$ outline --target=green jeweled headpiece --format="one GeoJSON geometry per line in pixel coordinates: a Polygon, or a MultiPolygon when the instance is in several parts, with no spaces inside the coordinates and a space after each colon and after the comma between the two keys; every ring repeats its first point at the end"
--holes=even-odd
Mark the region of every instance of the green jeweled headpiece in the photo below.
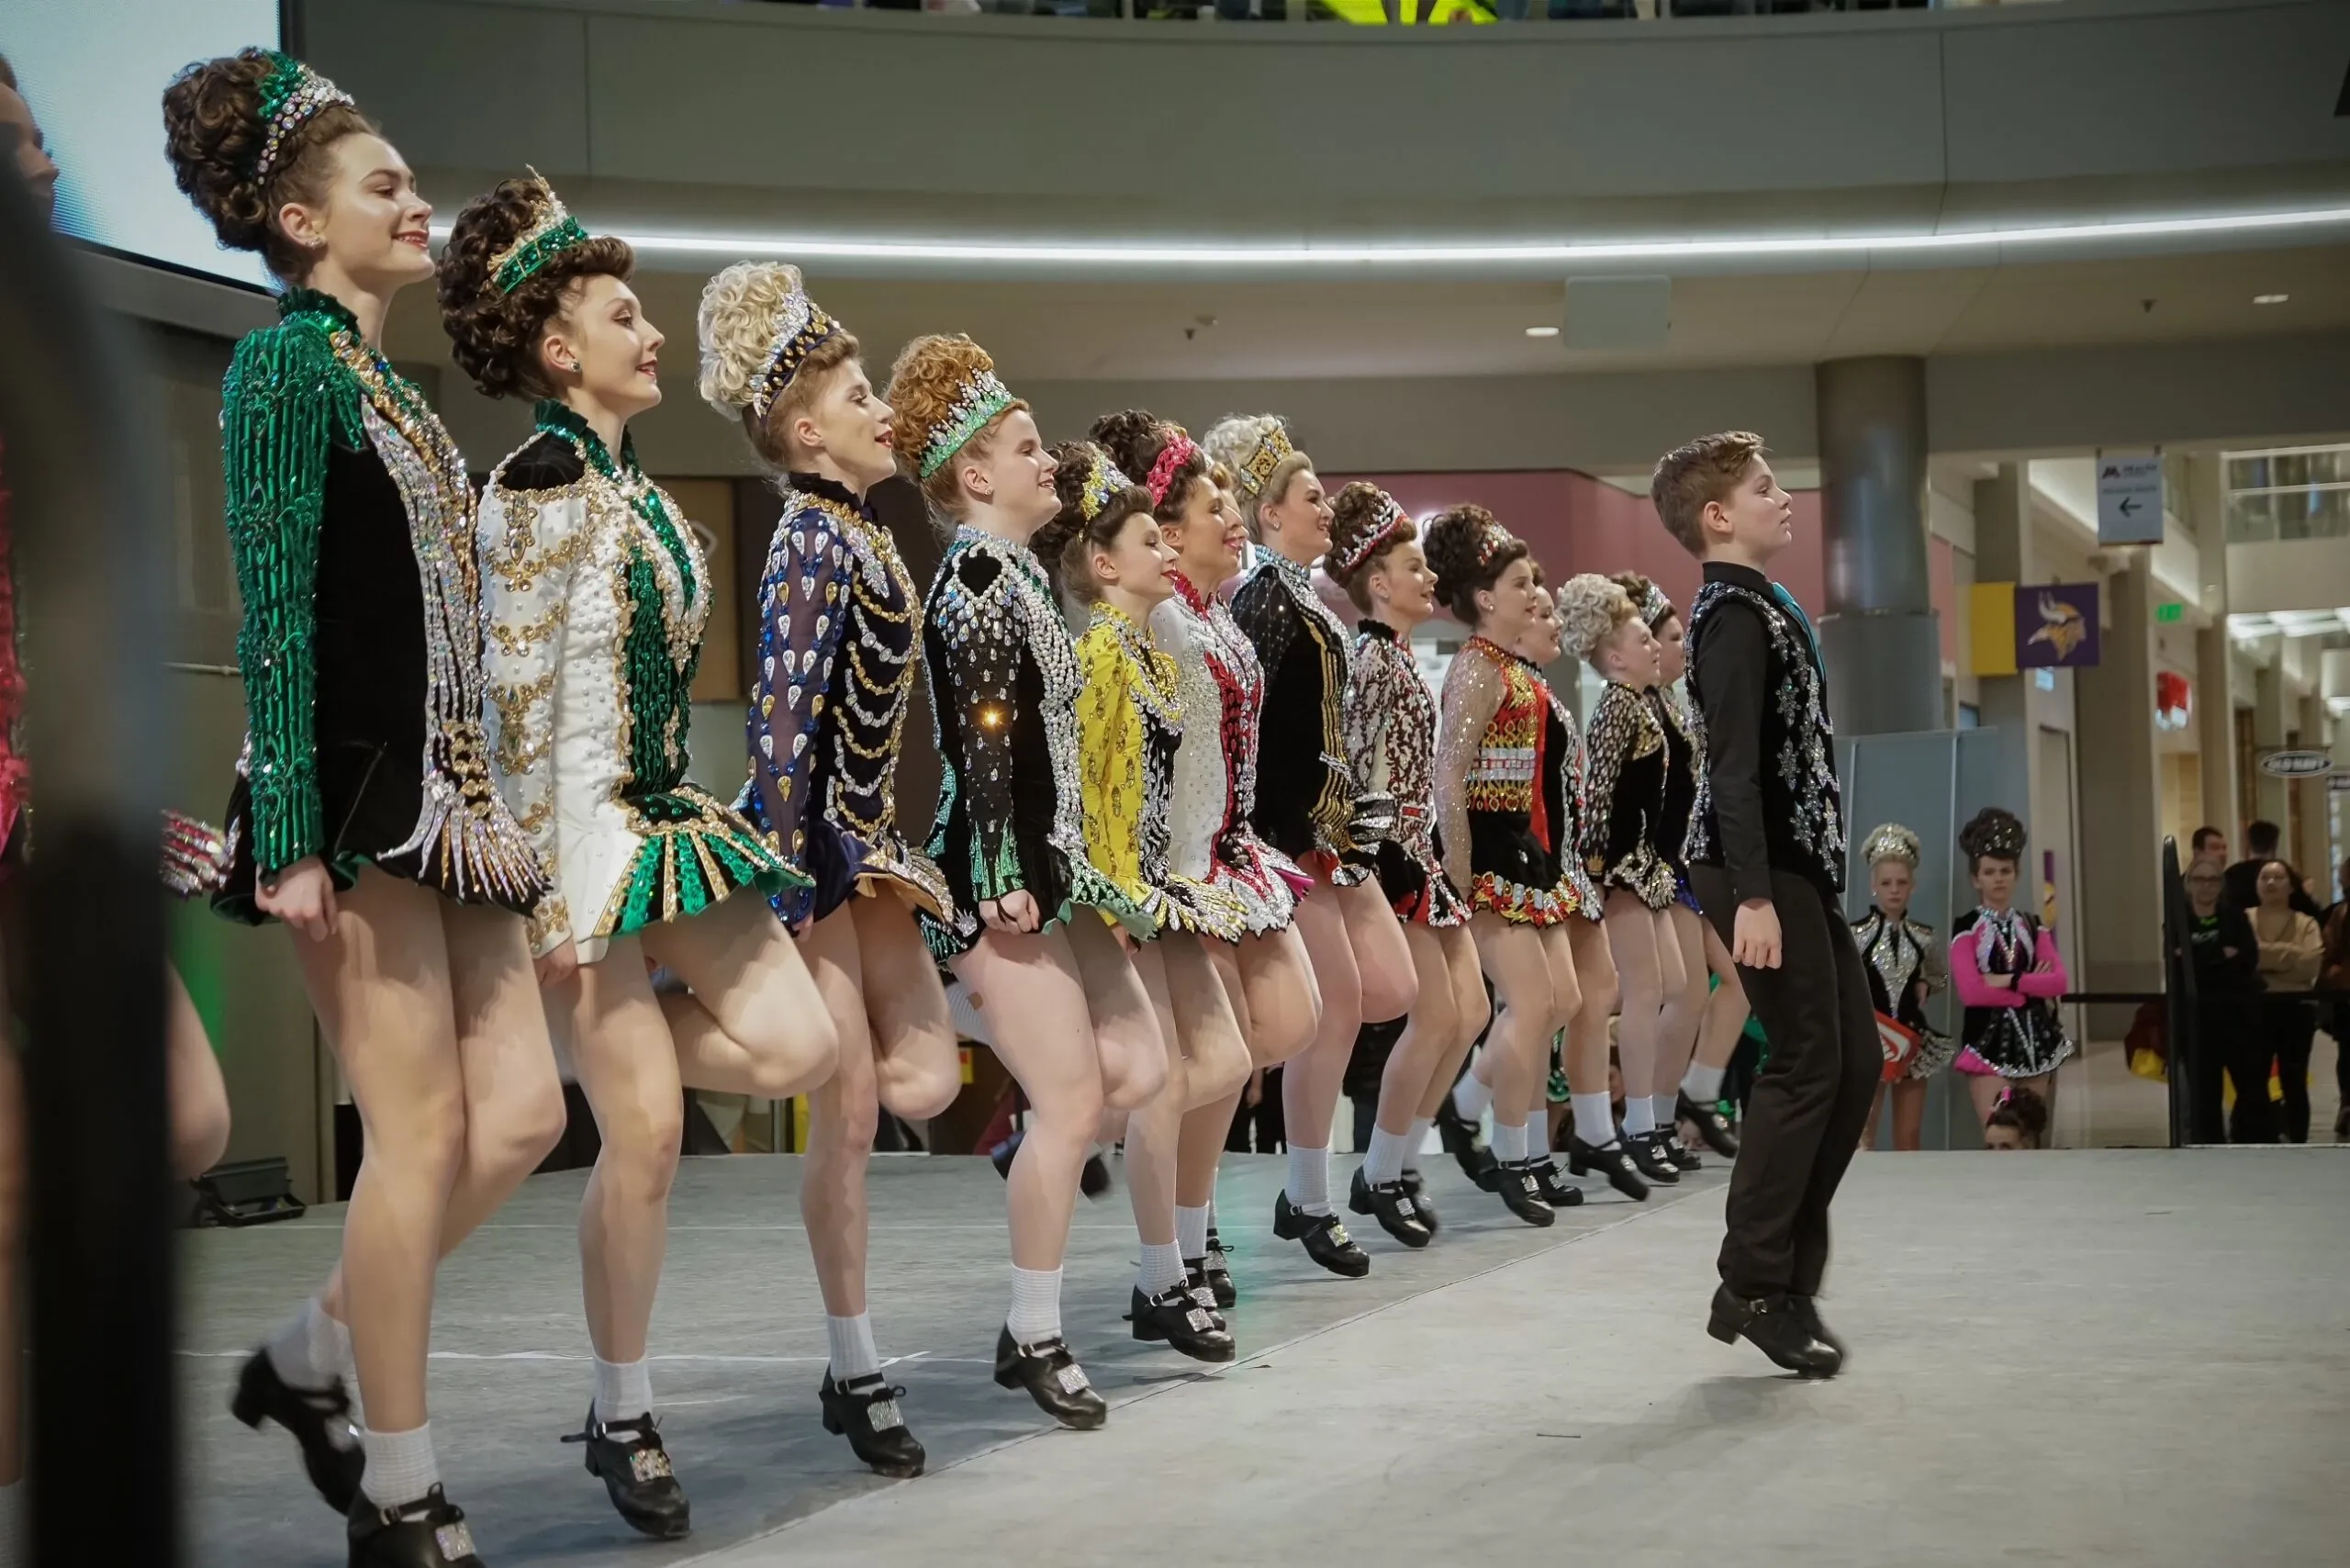
{"type": "Polygon", "coordinates": [[[926,480],[943,467],[989,423],[1018,401],[991,370],[981,372],[964,384],[945,421],[932,434],[921,456],[920,476],[926,480]]]}
{"type": "Polygon", "coordinates": [[[514,241],[491,259],[490,282],[491,291],[502,299],[559,255],[587,243],[591,237],[569,212],[543,177],[532,168],[528,173],[534,219],[514,241]]]}
{"type": "Polygon", "coordinates": [[[264,132],[262,147],[252,166],[251,174],[255,181],[266,180],[278,166],[287,140],[308,121],[330,105],[353,105],[353,99],[297,58],[278,51],[269,51],[272,68],[262,83],[259,106],[264,132]]]}

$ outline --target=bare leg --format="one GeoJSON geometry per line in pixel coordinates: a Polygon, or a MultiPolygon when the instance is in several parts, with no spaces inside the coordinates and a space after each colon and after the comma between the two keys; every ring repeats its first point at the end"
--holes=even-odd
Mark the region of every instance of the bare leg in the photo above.
{"type": "Polygon", "coordinates": [[[167,1074],[173,1174],[182,1180],[190,1180],[219,1162],[230,1136],[230,1114],[223,1078],[201,1019],[176,968],[167,964],[167,1074]]]}
{"type": "Polygon", "coordinates": [[[1418,988],[1414,956],[1404,940],[1402,924],[1375,880],[1334,889],[1361,982],[1362,1022],[1382,1023],[1404,1016],[1416,1000],[1418,988]]]}
{"type": "MultiPolygon", "coordinates": [[[[678,1060],[661,1006],[648,981],[637,936],[615,938],[599,962],[582,966],[575,978],[549,996],[550,1003],[571,1008],[573,1059],[603,1141],[583,1195],[579,1217],[583,1295],[590,1339],[598,1357],[608,1363],[642,1361],[666,1246],[667,1205],[682,1138],[682,1099],[678,1060]]],[[[642,1412],[599,1412],[606,1419],[642,1412]]]]}
{"type": "Polygon", "coordinates": [[[1081,977],[1060,930],[1036,934],[984,931],[973,947],[952,961],[957,976],[979,997],[995,1039],[994,1048],[1029,1103],[1029,1121],[1007,1181],[1012,1259],[1016,1268],[1050,1271],[1061,1267],[1083,1164],[1099,1122],[1102,1103],[1101,1065],[1081,977]]]}
{"type": "Polygon", "coordinates": [[[785,928],[766,902],[746,892],[688,919],[650,926],[639,934],[645,954],[686,981],[692,994],[662,998],[685,1085],[768,1099],[785,1099],[822,1081],[836,1067],[839,1037],[823,999],[785,928]]]}
{"type": "Polygon", "coordinates": [[[1260,1069],[1283,1063],[1312,1045],[1317,1039],[1324,1002],[1316,975],[1302,931],[1295,924],[1274,933],[1244,937],[1237,946],[1232,967],[1225,971],[1237,1014],[1247,1018],[1245,1034],[1254,1063],[1260,1069]]]}
{"type": "Polygon", "coordinates": [[[802,1166],[800,1205],[825,1311],[831,1316],[854,1317],[865,1312],[869,1230],[867,1179],[879,1111],[874,1049],[862,977],[864,961],[852,903],[811,924],[796,940],[835,1027],[841,1046],[835,1075],[811,1091],[809,1142],[802,1166]]]}
{"type": "Polygon", "coordinates": [[[1894,1143],[1897,1151],[1916,1152],[1922,1148],[1922,1127],[1928,1092],[1928,1081],[1921,1079],[1904,1079],[1892,1086],[1894,1143]]]}
{"type": "Polygon", "coordinates": [[[1169,932],[1155,945],[1159,948],[1173,1025],[1186,1065],[1186,1113],[1225,1100],[1244,1085],[1252,1065],[1246,1039],[1205,941],[1192,933],[1169,932]]]}
{"type": "Polygon", "coordinates": [[[1335,889],[1321,876],[1315,890],[1297,907],[1296,928],[1306,947],[1323,1005],[1313,1046],[1285,1065],[1282,1087],[1283,1109],[1290,1142],[1296,1148],[1327,1148],[1344,1073],[1363,1020],[1362,978],[1335,889]]]}
{"type": "Polygon", "coordinates": [[[1549,1100],[1549,1052],[1554,1038],[1583,1009],[1580,979],[1576,966],[1572,934],[1568,926],[1543,927],[1538,934],[1550,974],[1553,1006],[1536,1050],[1528,1105],[1528,1125],[1536,1158],[1548,1154],[1552,1145],[1551,1108],[1549,1100]]]}
{"type": "MultiPolygon", "coordinates": [[[[1180,1207],[1201,1208],[1213,1203],[1217,1170],[1226,1137],[1247,1081],[1251,1058],[1245,1057],[1241,1081],[1218,1100],[1187,1113],[1180,1135],[1176,1202],[1180,1207]]],[[[1242,980],[1239,950],[1227,944],[1203,944],[1203,947],[1246,1045],[1253,1047],[1259,1033],[1252,1028],[1246,987],[1242,980]]]]}
{"type": "Polygon", "coordinates": [[[904,902],[893,894],[855,898],[845,908],[856,924],[864,1008],[869,1022],[878,1096],[882,1106],[911,1121],[925,1121],[946,1112],[961,1091],[957,1039],[935,965],[904,902]]]}
{"type": "Polygon", "coordinates": [[[1880,1117],[1886,1096],[1886,1086],[1881,1081],[1873,1094],[1867,1118],[1863,1127],[1859,1141],[1859,1152],[1867,1153],[1874,1147],[1880,1125],[1880,1117]]]}
{"type": "Polygon", "coordinates": [[[1582,1004],[1569,1022],[1566,1065],[1571,1089],[1575,1093],[1605,1093],[1607,1089],[1609,1047],[1608,1025],[1618,1005],[1619,981],[1606,927],[1600,924],[1578,917],[1567,923],[1568,939],[1578,976],[1582,1004]]]}
{"type": "Polygon", "coordinates": [[[1637,1114],[1634,1105],[1653,1093],[1663,997],[1678,984],[1679,956],[1662,912],[1651,910],[1636,896],[1620,889],[1607,892],[1606,924],[1622,992],[1617,1047],[1626,1100],[1628,1126],[1644,1126],[1647,1118],[1637,1114]]]}
{"type": "Polygon", "coordinates": [[[1539,933],[1529,926],[1511,923],[1490,912],[1481,911],[1472,916],[1471,928],[1484,971],[1494,981],[1498,1017],[1488,1041],[1486,1056],[1491,1064],[1496,1157],[1507,1162],[1525,1159],[1507,1129],[1522,1130],[1539,1074],[1534,1063],[1538,1052],[1550,1037],[1546,1027],[1560,1007],[1539,933]]]}
{"type": "Polygon", "coordinates": [[[1105,1109],[1128,1113],[1154,1101],[1166,1082],[1169,1052],[1143,970],[1147,968],[1163,989],[1164,976],[1153,944],[1129,954],[1105,922],[1089,911],[1081,911],[1068,927],[1068,948],[1078,967],[1091,1023],[1105,1109]]]}
{"type": "MultiPolygon", "coordinates": [[[[1682,982],[1666,991],[1661,1018],[1657,1058],[1653,1070],[1652,1095],[1665,1096],[1676,1093],[1693,1058],[1708,1000],[1707,969],[1704,922],[1695,912],[1677,902],[1665,911],[1664,924],[1676,950],[1682,982]]],[[[1659,1118],[1660,1126],[1670,1128],[1673,1120],[1669,1105],[1659,1118]]]]}
{"type": "Polygon", "coordinates": [[[1415,924],[1404,928],[1414,963],[1418,992],[1402,1034],[1391,1050],[1382,1078],[1376,1121],[1381,1131],[1398,1137],[1405,1136],[1429,1094],[1431,1083],[1460,1038],[1454,980],[1440,936],[1449,934],[1415,924]]]}
{"type": "Polygon", "coordinates": [[[1995,1074],[1979,1073],[1965,1075],[1971,1099],[1979,1126],[1986,1123],[1998,1098],[2008,1086],[2009,1081],[1995,1074]]]}
{"type": "Polygon", "coordinates": [[[1491,1019],[1491,1003],[1484,986],[1482,967],[1470,929],[1464,924],[1434,933],[1444,958],[1455,1019],[1455,1038],[1434,1070],[1415,1114],[1418,1119],[1433,1119],[1460,1072],[1461,1062],[1491,1019]]]}
{"type": "Polygon", "coordinates": [[[1169,994],[1163,946],[1170,937],[1166,935],[1139,946],[1133,955],[1133,971],[1148,997],[1162,1045],[1162,1073],[1159,1091],[1146,1103],[1133,1110],[1126,1120],[1125,1164],[1131,1205],[1139,1239],[1147,1247],[1166,1247],[1175,1240],[1176,1176],[1180,1131],[1187,1106],[1188,1075],[1169,994]]]}

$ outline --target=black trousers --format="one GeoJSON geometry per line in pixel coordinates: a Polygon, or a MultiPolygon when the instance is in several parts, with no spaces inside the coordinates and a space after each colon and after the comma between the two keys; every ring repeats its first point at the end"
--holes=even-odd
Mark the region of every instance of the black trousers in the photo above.
{"type": "MultiPolygon", "coordinates": [[[[2311,1115],[2308,1079],[2317,1020],[2315,1002],[2305,999],[2263,997],[2260,1033],[2272,1049],[2282,1092],[2282,1132],[2287,1142],[2307,1143],[2311,1115]]],[[[2266,1092],[2265,1081],[2259,1088],[2264,1098],[2266,1092]]]]}
{"type": "MultiPolygon", "coordinates": [[[[2215,1145],[2228,1140],[2223,1086],[2228,1071],[2236,1062],[2242,1040],[2254,1032],[2249,1016],[2255,999],[2235,991],[2204,991],[2199,999],[2196,1024],[2196,1038],[2187,1057],[2189,1110],[2189,1142],[2215,1145]]],[[[2174,1047],[2174,1062],[2182,1054],[2174,1047]]]]}
{"type": "MultiPolygon", "coordinates": [[[[1883,1064],[1864,964],[1831,894],[1805,878],[1773,870],[1770,881],[1782,935],[1782,964],[1776,970],[1739,967],[1739,977],[1769,1043],[1769,1056],[1751,1092],[1727,1200],[1727,1233],[1719,1258],[1720,1276],[1734,1294],[1749,1298],[1781,1293],[1818,1294],[1830,1253],[1829,1207],[1856,1150],[1883,1064]]],[[[1737,902],[1725,868],[1692,867],[1691,880],[1704,912],[1727,946],[1732,942],[1737,902]]]]}

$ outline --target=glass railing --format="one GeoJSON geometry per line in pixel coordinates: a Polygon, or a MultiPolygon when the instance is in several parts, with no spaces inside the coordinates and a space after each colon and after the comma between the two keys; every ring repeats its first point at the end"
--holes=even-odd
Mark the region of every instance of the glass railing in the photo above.
{"type": "Polygon", "coordinates": [[[740,0],[744,3],[822,5],[826,7],[1153,21],[1313,21],[1363,26],[1449,26],[1528,20],[1662,20],[1838,12],[1967,8],[1998,4],[2042,4],[2048,0],[740,0]]]}
{"type": "Polygon", "coordinates": [[[2225,455],[2226,537],[2229,543],[2350,537],[2350,445],[2324,445],[2232,453],[2225,455]]]}

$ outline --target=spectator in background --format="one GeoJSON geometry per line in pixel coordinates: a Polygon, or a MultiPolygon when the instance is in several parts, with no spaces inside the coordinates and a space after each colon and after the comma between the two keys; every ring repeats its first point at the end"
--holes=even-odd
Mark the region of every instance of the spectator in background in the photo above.
{"type": "MultiPolygon", "coordinates": [[[[2272,822],[2258,820],[2248,824],[2245,836],[2247,858],[2229,866],[2224,875],[2223,899],[2232,906],[2248,913],[2261,903],[2257,883],[2263,866],[2279,859],[2280,829],[2272,822]]],[[[2287,865],[2291,887],[2290,905],[2314,921],[2322,921],[2323,913],[2304,888],[2299,872],[2287,865]]]]}
{"type": "Polygon", "coordinates": [[[2322,927],[2322,950],[2317,986],[2332,995],[2320,1002],[2328,1014],[2327,1028],[2335,1045],[2337,1090],[2340,1107],[2333,1128],[2337,1140],[2350,1139],[2350,858],[2345,858],[2337,869],[2337,891],[2341,895],[2328,910],[2322,927]]]}
{"type": "Polygon", "coordinates": [[[2224,834],[2215,826],[2204,825],[2195,830],[2191,839],[2190,862],[2209,858],[2226,863],[2226,838],[2224,834]]]}
{"type": "MultiPolygon", "coordinates": [[[[2183,877],[2189,907],[2188,948],[2197,994],[2192,1048],[2174,1051],[2174,1070],[2188,1073],[2190,1142],[2224,1142],[2222,1073],[2235,1071],[2250,1034],[2255,994],[2260,990],[2257,943],[2246,914],[2222,899],[2223,871],[2219,857],[2194,860],[2183,877]]],[[[2257,1090],[2264,1111],[2266,1103],[2266,1061],[2259,1062],[2257,1090]]],[[[2245,1098],[2244,1077],[2238,1077],[2239,1103],[2245,1098]]]]}
{"type": "MultiPolygon", "coordinates": [[[[2298,879],[2283,861],[2271,859],[2257,873],[2258,905],[2250,916],[2259,950],[2258,969],[2269,993],[2260,1000],[2257,1053],[2264,1070],[2256,1093],[2266,1102],[2266,1061],[2273,1051],[2283,1094],[2285,1137],[2288,1142],[2307,1143],[2311,1118],[2307,1073],[2316,1021],[2316,1003],[2304,994],[2315,982],[2322,952],[2318,921],[2294,905],[2293,895],[2301,891],[2298,879]]],[[[2245,1087],[2238,1081],[2239,1107],[2245,1087]]]]}
{"type": "Polygon", "coordinates": [[[2010,1085],[2002,1092],[1986,1119],[1983,1137],[1986,1148],[1995,1151],[2037,1150],[2043,1148],[2049,1122],[2048,1103],[2031,1088],[2020,1083],[2010,1085]]]}

